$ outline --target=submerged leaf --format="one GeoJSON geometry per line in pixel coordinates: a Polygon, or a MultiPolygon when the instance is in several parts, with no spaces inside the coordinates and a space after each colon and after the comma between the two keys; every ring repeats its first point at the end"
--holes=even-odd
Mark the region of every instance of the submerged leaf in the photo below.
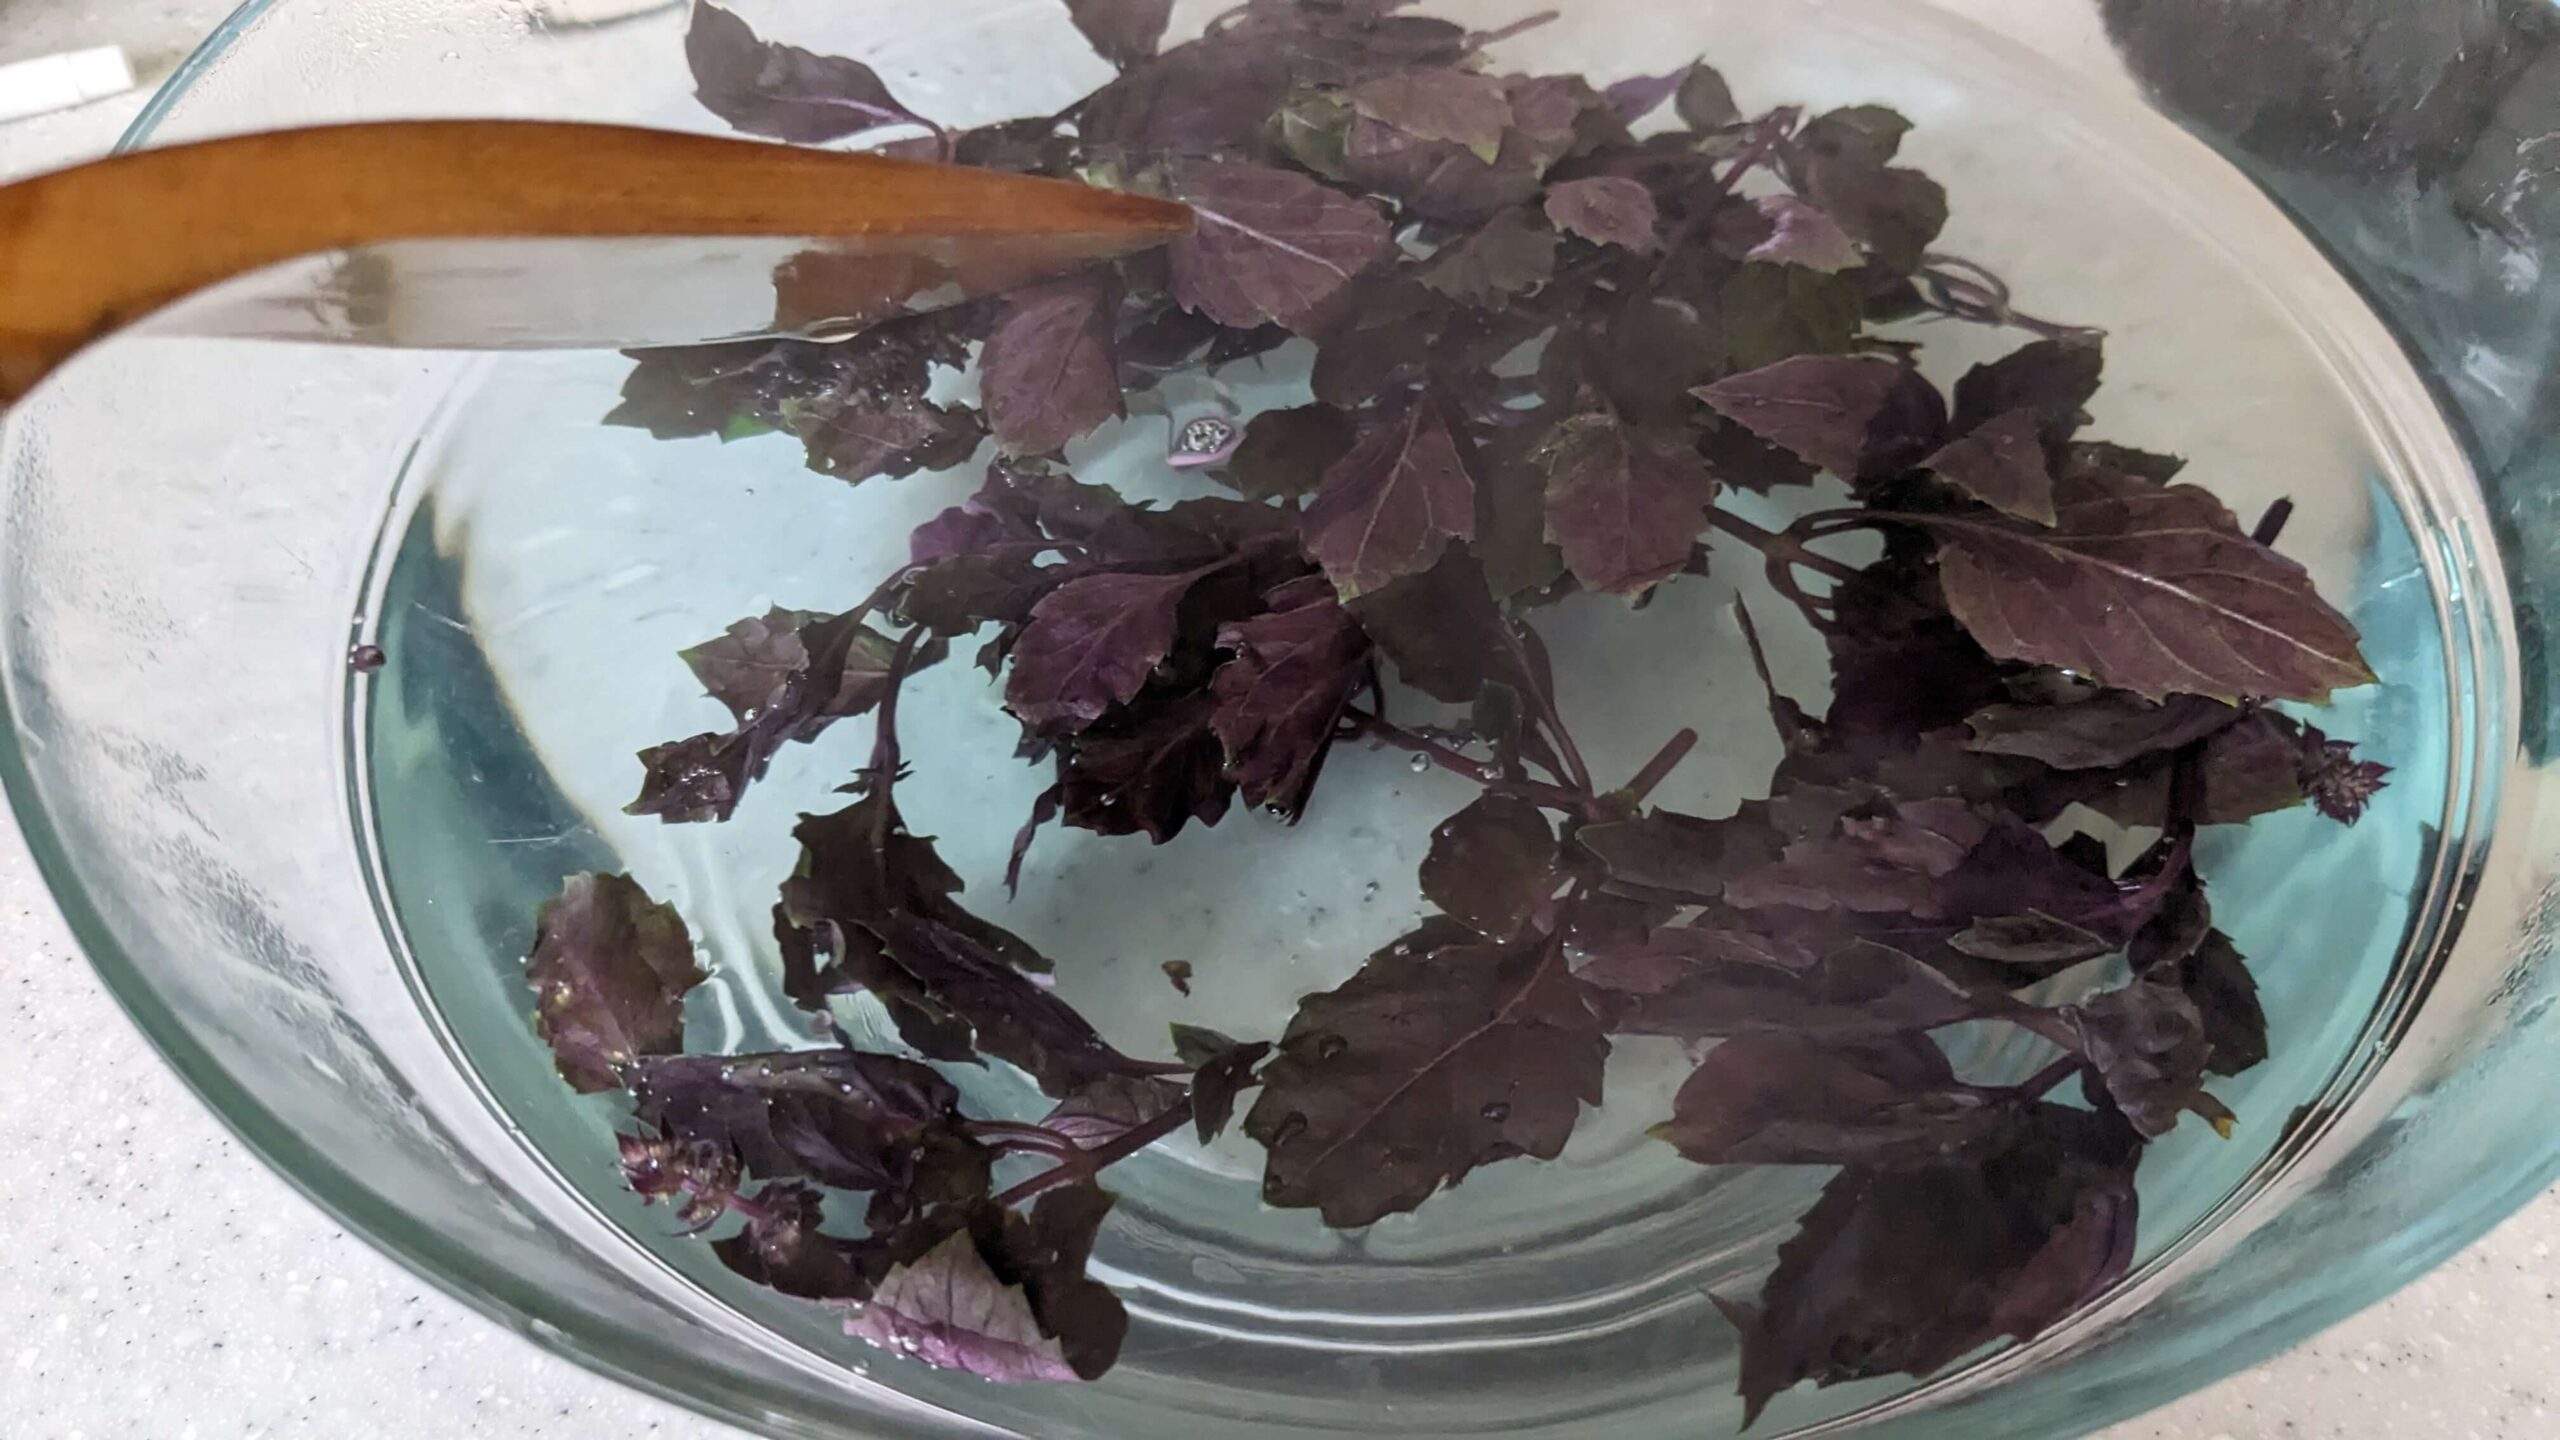
{"type": "Polygon", "coordinates": [[[1558,845],[1543,811],[1528,801],[1487,794],[1436,828],[1420,873],[1423,894],[1446,913],[1495,940],[1511,940],[1554,893],[1558,845]]]}
{"type": "Polygon", "coordinates": [[[570,876],[559,895],[543,905],[526,975],[537,994],[537,1024],[565,1080],[583,1094],[621,1088],[627,1068],[643,1057],[673,1054],[682,1046],[684,995],[708,978],[696,962],[689,932],[672,907],[657,903],[629,876],[587,874],[570,876]]]}
{"type": "Polygon", "coordinates": [[[1746,1035],[1718,1044],[1678,1092],[1672,1119],[1652,1132],[1698,1164],[1743,1164],[1902,1166],[1945,1162],[2002,1130],[2018,1117],[2015,1104],[1999,1093],[1960,1083],[1935,1042],[1922,1035],[1904,1035],[1860,1045],[1825,1046],[1786,1035],[1746,1035]]]}

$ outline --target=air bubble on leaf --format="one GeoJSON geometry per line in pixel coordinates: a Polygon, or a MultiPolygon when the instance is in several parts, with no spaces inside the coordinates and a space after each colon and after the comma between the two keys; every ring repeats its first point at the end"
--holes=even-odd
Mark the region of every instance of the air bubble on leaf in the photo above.
{"type": "Polygon", "coordinates": [[[1482,1118],[1489,1122],[1500,1123],[1507,1120],[1511,1112],[1511,1106],[1506,1102],[1497,1100],[1486,1103],[1479,1112],[1482,1118]]]}
{"type": "Polygon", "coordinates": [[[1430,758],[1426,755],[1418,754],[1411,757],[1408,767],[1413,772],[1418,774],[1427,772],[1431,766],[1430,758]]]}
{"type": "Polygon", "coordinates": [[[1275,1148],[1288,1143],[1304,1132],[1310,1123],[1308,1117],[1302,1113],[1293,1113],[1282,1121],[1273,1134],[1270,1145],[1275,1148]]]}
{"type": "Polygon", "coordinates": [[[1320,1060],[1331,1060],[1337,1058],[1348,1051],[1348,1042],[1341,1035],[1329,1034],[1318,1039],[1315,1052],[1320,1060]]]}

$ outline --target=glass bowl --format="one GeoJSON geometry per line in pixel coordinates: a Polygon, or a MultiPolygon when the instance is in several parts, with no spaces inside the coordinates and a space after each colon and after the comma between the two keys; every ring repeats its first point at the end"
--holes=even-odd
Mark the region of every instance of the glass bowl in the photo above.
{"type": "MultiPolygon", "coordinates": [[[[156,1045],[252,1148],[356,1232],[507,1325],[623,1381],[774,1436],[1691,1436],[1731,1426],[1732,1340],[1703,1292],[1744,1283],[1756,1262],[1725,1217],[1802,1205],[1809,1185],[1663,1170],[1632,1124],[1604,1125],[1554,1168],[1470,1180],[1450,1222],[1335,1235],[1264,1212],[1233,1156],[1198,1147],[1147,1157],[1099,1254],[1139,1321],[1120,1372],[1094,1388],[995,1390],[860,1356],[818,1314],[777,1311],[662,1235],[601,1167],[606,1124],[551,1082],[517,968],[532,903],[571,869],[633,867],[685,900],[715,961],[748,978],[770,963],[729,873],[772,874],[783,823],[676,841],[619,816],[632,744],[684,732],[688,688],[651,666],[741,612],[873,564],[954,494],[936,482],[748,506],[809,478],[752,444],[663,446],[596,427],[626,366],[610,357],[477,357],[148,339],[102,347],[7,419],[0,583],[7,711],[0,775],[52,887],[99,971],[156,1045]],[[356,641],[395,656],[382,676],[350,674],[356,641]],[[707,544],[706,494],[742,518],[707,544]]],[[[2243,916],[2278,1031],[2301,1057],[2233,1087],[2241,1140],[2178,1135],[2145,1171],[2144,1243],[2132,1276],[2065,1324],[1932,1377],[1786,1395],[1761,1424],[1782,1435],[2076,1435],[2266,1357],[2389,1291],[2483,1232],[2560,1172],[2536,1099],[2560,1057],[2545,779],[2553,665],[2540,630],[2560,527],[2546,419],[2552,327],[2540,242],[2560,219],[2532,151],[2560,100],[2560,34],[2540,5],[2329,0],[2281,7],[2106,0],[1577,0],[1496,54],[1611,80],[1705,53],[1756,103],[1894,103],[1957,200],[1956,238],[2009,274],[2023,301],[2084,307],[2112,331],[2106,421],[2215,457],[2211,483],[2238,508],[2313,493],[2288,541],[2354,613],[2391,683],[2356,698],[2336,722],[2399,770],[2390,799],[2351,839],[2281,820],[2206,857],[2252,897],[2243,916]]],[[[680,6],[591,27],[513,0],[262,0],[241,10],[151,105],[128,145],[359,117],[516,116],[720,129],[691,96],[680,6]]],[[[1053,935],[1147,956],[1211,939],[1260,957],[1381,938],[1356,878],[1410,865],[1410,836],[1355,806],[1294,850],[1168,850],[1152,890],[1096,919],[1080,854],[1016,903],[1053,935]],[[1191,924],[1163,898],[1247,875],[1274,903],[1191,924]]],[[[740,13],[803,46],[871,60],[911,103],[966,123],[1050,110],[1108,77],[1051,0],[740,0],[740,13]]],[[[962,775],[917,802],[956,852],[999,858],[1027,794],[962,775]]],[[[1310,978],[1279,963],[1219,998],[1249,1033],[1310,978]]],[[[1158,1033],[1170,1002],[1127,978],[1077,982],[1158,1033]]],[[[852,752],[807,747],[767,787],[814,794],[852,752]]],[[[926,702],[937,741],[1001,718],[958,691],[926,702]]],[[[1592,685],[1668,685],[1652,653],[1600,654],[1592,685]]],[[[791,1022],[740,1003],[713,1039],[778,1038],[791,1022]]],[[[1534,7],[1459,0],[1426,8],[1491,28],[1534,7]]],[[[1719,722],[1759,703],[1711,686],[1691,698],[1719,722]]],[[[1177,34],[1216,8],[1180,5],[1177,34]]]]}

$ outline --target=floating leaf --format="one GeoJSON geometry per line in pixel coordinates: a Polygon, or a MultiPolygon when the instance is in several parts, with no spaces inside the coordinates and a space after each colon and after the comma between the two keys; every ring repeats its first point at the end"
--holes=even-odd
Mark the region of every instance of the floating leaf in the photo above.
{"type": "Polygon", "coordinates": [[[1771,227],[1769,235],[1746,252],[1749,260],[1797,266],[1826,273],[1856,269],[1866,262],[1852,239],[1831,216],[1793,196],[1763,197],[1753,202],[1771,227]]]}
{"type": "Polygon", "coordinates": [[[1317,404],[1264,412],[1247,423],[1242,443],[1217,477],[1250,499],[1297,498],[1314,492],[1334,465],[1350,452],[1358,438],[1357,424],[1350,415],[1330,405],[1317,404]]]}
{"type": "Polygon", "coordinates": [[[2245,697],[2321,701],[2334,689],[2372,682],[2352,625],[2319,597],[2301,566],[2250,539],[2218,501],[2200,489],[2098,474],[2057,484],[2057,523],[2049,529],[1954,515],[1914,517],[1939,539],[1941,575],[1948,605],[1986,650],[2001,658],[2065,667],[2156,700],[2181,692],[2234,702],[2245,697]]]}
{"type": "Polygon", "coordinates": [[[1106,279],[1078,278],[1016,291],[1002,300],[996,325],[987,338],[980,368],[987,415],[997,438],[1013,453],[1049,453],[1125,412],[1114,345],[1113,320],[1119,305],[1118,287],[1106,279]]]}
{"type": "Polygon", "coordinates": [[[1271,595],[1272,610],[1223,628],[1217,643],[1234,656],[1212,680],[1218,706],[1213,725],[1225,747],[1231,773],[1247,805],[1275,808],[1292,819],[1300,814],[1332,743],[1343,711],[1354,691],[1368,681],[1369,639],[1321,577],[1310,577],[1271,595]]]}
{"type": "Polygon", "coordinates": [[[1505,86],[1493,77],[1455,69],[1413,69],[1388,74],[1362,84],[1349,93],[1356,113],[1419,140],[1449,142],[1473,152],[1488,162],[1497,158],[1514,118],[1505,86]]]}
{"type": "Polygon", "coordinates": [[[2035,341],[1997,361],[1975,367],[1956,385],[1954,425],[1958,433],[1971,433],[2021,409],[2037,416],[2044,439],[2059,442],[2089,422],[2085,408],[2099,390],[2103,372],[2103,348],[2095,338],[2035,341]]]}
{"type": "Polygon", "coordinates": [[[1437,293],[1482,308],[1535,290],[1554,277],[1559,237],[1522,210],[1504,211],[1478,230],[1443,247],[1419,275],[1421,283],[1437,293]]]}
{"type": "Polygon", "coordinates": [[[1040,1122],[1041,1127],[1069,1140],[1082,1149],[1096,1149],[1119,1140],[1163,1117],[1184,1099],[1180,1086],[1154,1076],[1112,1075],[1091,1082],[1066,1097],[1040,1122]]]}
{"type": "Polygon", "coordinates": [[[559,895],[543,905],[526,976],[537,995],[537,1024],[565,1080],[583,1094],[621,1088],[627,1068],[642,1057],[672,1054],[682,1046],[684,995],[707,978],[696,962],[689,932],[672,907],[657,903],[629,876],[587,874],[570,876],[559,895]]]}
{"type": "Polygon", "coordinates": [[[1686,565],[1717,487],[1696,454],[1638,433],[1613,416],[1591,415],[1565,422],[1549,442],[1547,530],[1574,575],[1590,590],[1636,595],[1679,573],[1686,565]]]}
{"type": "Polygon", "coordinates": [[[1628,179],[1604,176],[1558,183],[1547,190],[1545,212],[1557,227],[1599,244],[1620,246],[1640,254],[1660,249],[1659,218],[1654,197],[1642,184],[1628,179]]]}
{"type": "Polygon", "coordinates": [[[2042,420],[2034,410],[2008,411],[1943,449],[1924,462],[1929,469],[1971,497],[2002,512],[2040,525],[2055,525],[2054,484],[2041,439],[2042,420]]]}
{"type": "Polygon", "coordinates": [[[1155,56],[1170,22],[1173,0],[1065,0],[1072,22],[1102,57],[1123,68],[1155,56]]]}
{"type": "Polygon", "coordinates": [[[1181,601],[1210,570],[1202,569],[1171,575],[1113,573],[1090,576],[1063,584],[1032,609],[1031,621],[1015,647],[1005,698],[1014,715],[1034,729],[1074,731],[1088,725],[1113,706],[1132,699],[1173,646],[1181,601]]]}
{"type": "Polygon", "coordinates": [[[1172,194],[1199,213],[1196,230],[1169,246],[1173,293],[1182,303],[1226,325],[1243,328],[1274,322],[1303,332],[1338,292],[1392,249],[1386,221],[1374,207],[1291,172],[1238,163],[1192,162],[1174,171],[1172,194]]]}
{"type": "Polygon", "coordinates": [[[685,48],[702,104],[733,126],[749,133],[805,144],[819,144],[887,127],[919,123],[915,114],[895,98],[870,65],[759,39],[745,21],[718,5],[696,4],[685,48]]]}
{"type": "Polygon", "coordinates": [[[1715,383],[1696,392],[1711,408],[1768,441],[1848,480],[1871,479],[1900,470],[1936,448],[1946,414],[1934,390],[1906,366],[1883,359],[1807,354],[1715,383]]]}

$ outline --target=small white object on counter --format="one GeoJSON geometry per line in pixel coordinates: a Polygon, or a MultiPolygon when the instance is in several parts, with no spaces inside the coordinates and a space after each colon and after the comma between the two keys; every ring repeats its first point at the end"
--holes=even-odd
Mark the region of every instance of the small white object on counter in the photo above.
{"type": "Polygon", "coordinates": [[[0,66],[0,123],[67,109],[130,91],[138,84],[135,73],[123,49],[111,46],[53,55],[0,66]]]}

